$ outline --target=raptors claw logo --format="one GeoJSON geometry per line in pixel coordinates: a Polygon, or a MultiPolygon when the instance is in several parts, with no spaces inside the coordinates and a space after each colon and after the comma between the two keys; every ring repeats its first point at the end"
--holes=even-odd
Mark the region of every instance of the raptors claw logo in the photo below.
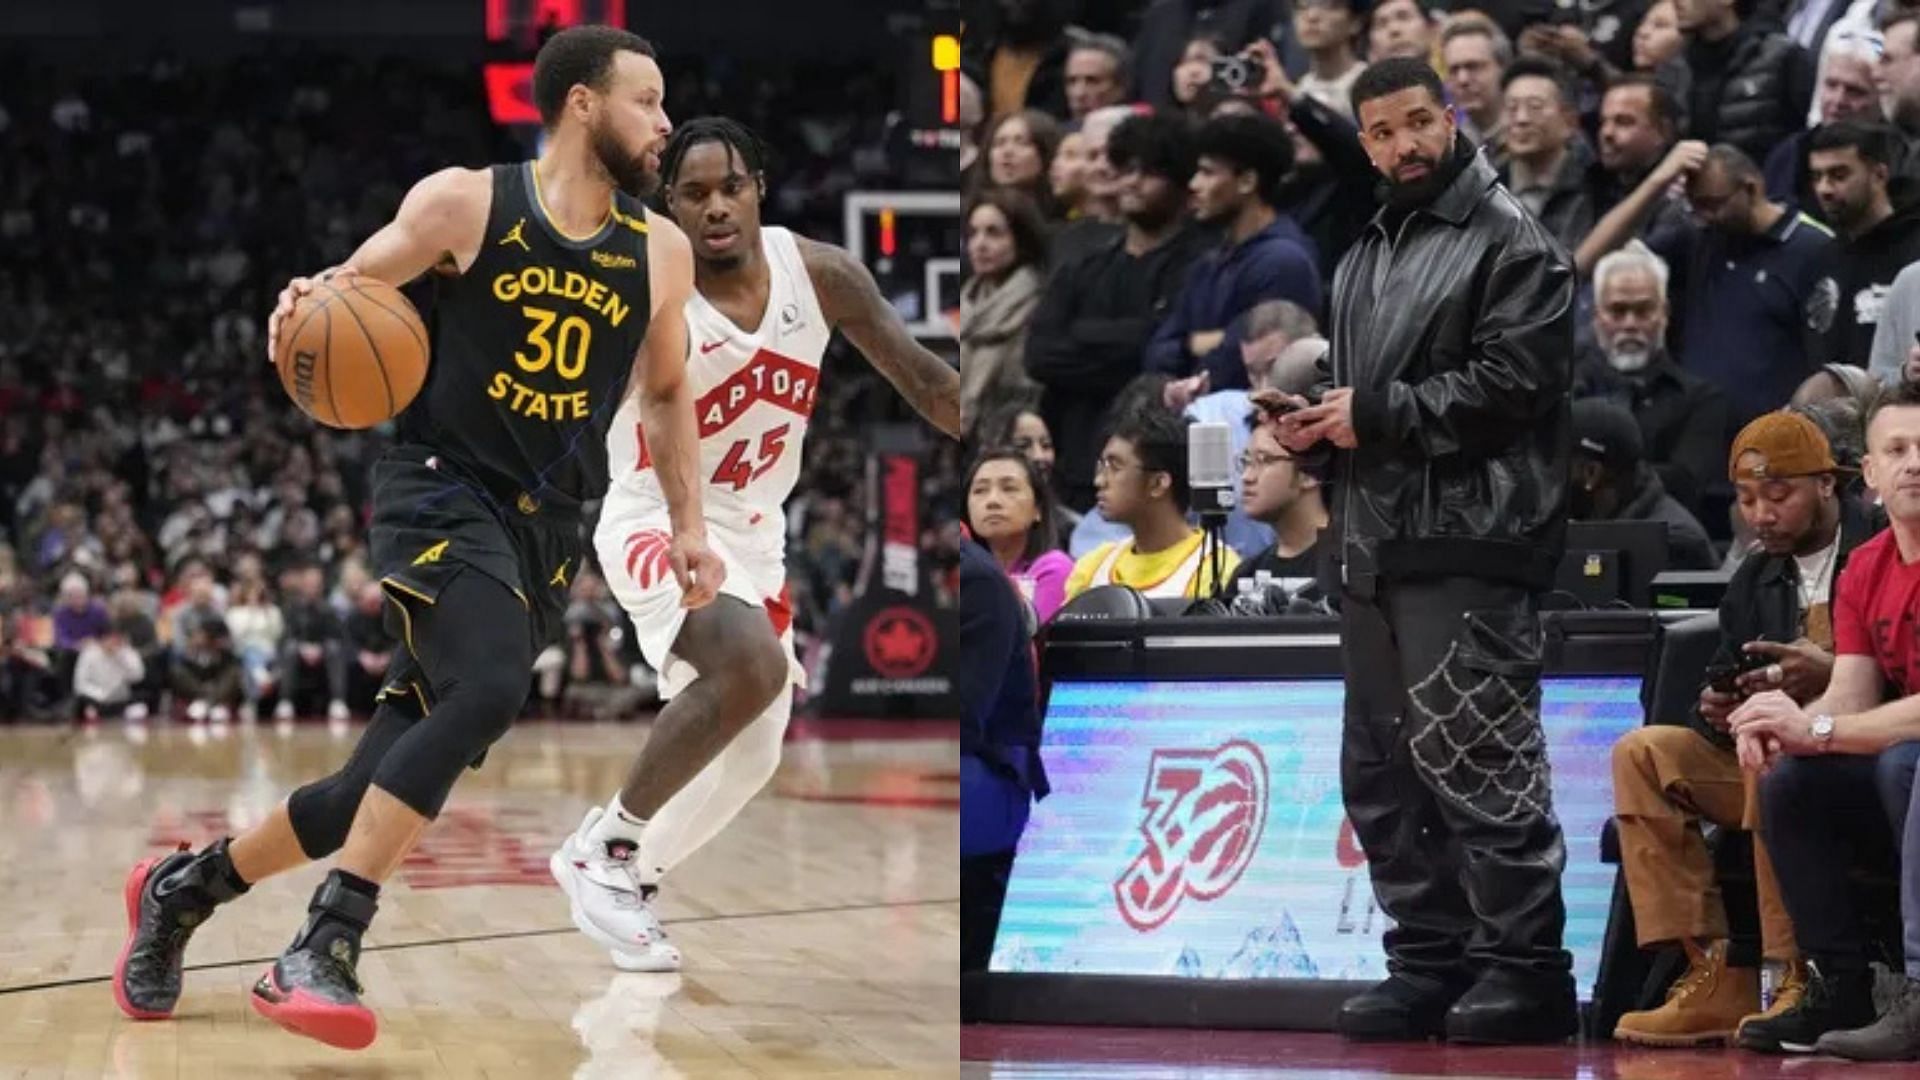
{"type": "Polygon", "coordinates": [[[1169,919],[1186,896],[1208,902],[1225,894],[1244,872],[1258,846],[1268,806],[1268,771],[1263,755],[1253,743],[1235,739],[1213,750],[1158,750],[1153,754],[1142,802],[1145,812],[1139,829],[1146,845],[1113,886],[1121,917],[1138,932],[1149,932],[1169,919]]]}
{"type": "Polygon", "coordinates": [[[661,530],[642,530],[632,534],[626,539],[628,575],[638,581],[642,589],[651,588],[655,580],[663,580],[670,567],[671,535],[661,530]]]}

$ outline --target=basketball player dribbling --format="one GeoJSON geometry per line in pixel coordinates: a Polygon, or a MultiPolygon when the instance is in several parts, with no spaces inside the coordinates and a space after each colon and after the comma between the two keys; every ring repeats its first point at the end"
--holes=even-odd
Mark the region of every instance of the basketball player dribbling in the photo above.
{"type": "Polygon", "coordinates": [[[641,650],[660,675],[665,704],[623,788],[606,808],[595,807],[549,861],[579,928],[627,970],[672,971],[682,962],[648,905],[662,875],[722,830],[775,773],[800,669],[793,654],[785,580],[785,503],[800,475],[802,446],[828,340],[838,328],[931,424],[956,438],[961,430],[958,374],[916,342],[865,268],[843,250],[760,224],[765,181],[761,143],[741,125],[723,117],[690,120],[669,142],[661,167],[667,208],[693,243],[696,293],[686,304],[693,353],[688,362],[701,441],[700,470],[710,543],[728,569],[718,599],[695,611],[684,604],[681,584],[662,570],[669,521],[651,423],[629,404],[615,420],[610,436],[611,485],[595,535],[595,549],[612,592],[632,618],[641,650]]]}
{"type": "MultiPolygon", "coordinates": [[[[142,860],[125,881],[130,933],[112,980],[117,1004],[135,1019],[168,1017],[178,999],[186,940],[217,908],[267,877],[339,852],[294,940],[252,988],[254,1009],[289,1030],[344,1048],[364,1048],[377,1034],[356,973],[362,936],[374,916],[380,889],[442,807],[455,780],[507,730],[527,698],[534,656],[564,636],[563,616],[579,552],[580,505],[606,489],[608,425],[632,385],[638,396],[628,410],[648,424],[663,510],[665,561],[688,609],[710,602],[726,571],[705,541],[684,306],[693,289],[689,243],[672,221],[649,215],[636,197],[657,183],[660,151],[669,132],[662,77],[648,42],[623,30],[584,26],[555,35],[535,60],[534,95],[550,140],[538,160],[480,170],[448,168],[416,184],[389,223],[320,280],[349,290],[356,274],[398,285],[435,269],[430,373],[420,395],[400,419],[400,442],[374,465],[371,552],[389,602],[387,620],[406,645],[388,673],[378,710],[341,770],[297,790],[257,827],[201,850],[142,860]]],[[[317,279],[295,279],[268,321],[270,357],[296,298],[314,290],[317,279]]]]}

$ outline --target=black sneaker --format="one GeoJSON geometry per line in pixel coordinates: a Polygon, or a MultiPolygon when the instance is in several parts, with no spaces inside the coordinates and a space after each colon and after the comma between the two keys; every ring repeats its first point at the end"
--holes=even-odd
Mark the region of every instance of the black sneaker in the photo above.
{"type": "Polygon", "coordinates": [[[1336,1029],[1343,1037],[1358,1041],[1415,1041],[1441,1037],[1445,1034],[1447,1010],[1464,991],[1464,987],[1440,979],[1400,972],[1343,1003],[1336,1020],[1336,1029]]]}
{"type": "Polygon", "coordinates": [[[361,938],[377,907],[375,899],[342,886],[336,870],[319,888],[310,906],[310,919],[293,942],[253,986],[249,1000],[257,1013],[290,1031],[342,1049],[363,1049],[378,1035],[375,1014],[359,1002],[363,990],[356,973],[361,938]]]}
{"type": "Polygon", "coordinates": [[[1920,980],[1909,976],[1896,992],[1885,1013],[1871,1025],[1857,1030],[1829,1032],[1817,1039],[1815,1052],[1861,1061],[1920,1061],[1920,980]]]}
{"type": "Polygon", "coordinates": [[[1807,983],[1805,992],[1798,1005],[1774,1017],[1749,1020],[1740,1027],[1735,1042],[1741,1048],[1766,1053],[1813,1053],[1817,1044],[1830,1032],[1841,1032],[1866,1027],[1875,1020],[1871,974],[1865,971],[1838,972],[1830,976],[1820,972],[1817,962],[1809,960],[1807,964],[1807,983]]]}
{"type": "Polygon", "coordinates": [[[123,891],[129,927],[127,940],[117,961],[112,983],[117,1006],[129,1017],[142,1020],[170,1018],[181,991],[184,948],[193,933],[219,905],[246,890],[233,884],[228,875],[227,840],[223,839],[194,855],[183,843],[178,851],[138,862],[127,875],[123,891]]]}

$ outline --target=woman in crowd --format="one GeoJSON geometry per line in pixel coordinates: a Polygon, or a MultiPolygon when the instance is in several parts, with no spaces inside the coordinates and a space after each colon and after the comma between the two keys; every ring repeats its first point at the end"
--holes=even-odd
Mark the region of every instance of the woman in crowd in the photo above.
{"type": "Polygon", "coordinates": [[[1661,0],[1648,8],[1634,34],[1632,45],[1633,64],[1636,71],[1650,74],[1657,72],[1669,61],[1680,55],[1685,43],[1678,21],[1675,5],[1671,0],[1661,0]]]}
{"type": "Polygon", "coordinates": [[[989,126],[983,144],[985,169],[983,178],[976,170],[974,190],[992,187],[1016,189],[1026,194],[1045,215],[1051,215],[1053,205],[1050,175],[1051,164],[1062,137],[1060,123],[1050,115],[1035,109],[1026,109],[1000,117],[989,126]]]}
{"type": "Polygon", "coordinates": [[[1009,399],[1032,390],[1034,384],[1026,377],[1023,360],[1028,329],[1045,283],[1046,245],[1045,227],[1035,204],[1022,191],[990,187],[976,196],[966,213],[967,254],[971,275],[960,296],[961,407],[969,425],[980,415],[982,404],[1009,399]]]}
{"type": "Polygon", "coordinates": [[[1221,39],[1213,35],[1203,33],[1195,35],[1189,39],[1172,74],[1172,92],[1176,107],[1184,111],[1196,123],[1205,119],[1214,102],[1206,90],[1212,76],[1212,65],[1215,60],[1232,54],[1233,50],[1221,39]]]}
{"type": "Polygon", "coordinates": [[[1063,602],[1065,584],[1074,562],[1060,548],[1051,494],[1039,469],[1021,451],[1008,448],[988,451],[976,460],[967,479],[967,525],[975,540],[987,549],[1033,607],[1040,624],[1049,620],[1063,602]]]}
{"type": "MultiPolygon", "coordinates": [[[[1032,462],[1043,479],[1051,486],[1051,473],[1055,463],[1055,449],[1050,430],[1038,410],[1037,396],[1029,393],[1014,400],[983,404],[980,420],[975,427],[972,442],[974,446],[990,448],[1013,448],[1032,462]]],[[[1069,534],[1082,516],[1055,499],[1054,517],[1062,535],[1069,534]]]]}

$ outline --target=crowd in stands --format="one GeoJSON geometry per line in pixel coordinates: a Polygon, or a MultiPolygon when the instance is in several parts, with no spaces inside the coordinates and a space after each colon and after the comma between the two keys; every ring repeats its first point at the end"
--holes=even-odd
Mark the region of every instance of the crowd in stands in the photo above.
{"type": "MultiPolygon", "coordinates": [[[[77,67],[16,51],[0,56],[0,592],[0,719],[143,718],[162,710],[194,722],[368,714],[395,642],[380,618],[380,588],[366,572],[367,467],[386,442],[385,428],[350,433],[318,427],[295,409],[265,357],[264,318],[287,279],[338,263],[391,215],[409,184],[440,167],[522,159],[529,151],[491,121],[474,68],[421,59],[296,51],[190,63],[162,57],[79,76],[77,67]]],[[[891,183],[881,117],[849,114],[844,99],[891,100],[890,76],[865,67],[799,66],[787,71],[720,71],[666,57],[675,118],[724,111],[757,128],[774,147],[768,218],[837,243],[844,192],[891,183]]],[[[807,447],[807,477],[792,514],[796,630],[816,641],[850,601],[866,544],[865,424],[908,415],[877,375],[835,347],[807,447]]],[[[617,716],[651,689],[629,627],[594,572],[578,574],[567,645],[544,656],[532,708],[553,710],[583,685],[601,689],[594,706],[617,716]]],[[[959,464],[946,455],[928,472],[929,505],[953,504],[959,464]]]]}
{"type": "MultiPolygon", "coordinates": [[[[1053,504],[1054,547],[1081,561],[1086,578],[1196,598],[1213,590],[1197,571],[1198,529],[1140,538],[1141,477],[1186,468],[1181,446],[1142,472],[1135,459],[1162,451],[1109,439],[1123,427],[1181,441],[1177,429],[1120,415],[1130,407],[1231,424],[1247,482],[1320,487],[1298,464],[1245,456],[1255,425],[1254,391],[1305,391],[1340,258],[1379,208],[1379,188],[1346,94],[1369,60],[1426,57],[1443,78],[1459,128],[1495,163],[1502,180],[1564,246],[1580,273],[1574,382],[1580,422],[1574,517],[1666,521],[1673,530],[1671,568],[1734,566],[1751,547],[1723,467],[1734,434],[1751,419],[1784,406],[1803,409],[1846,453],[1873,392],[1920,374],[1920,271],[1902,275],[1920,253],[1920,7],[1890,0],[1721,0],[1589,5],[1553,16],[1516,4],[1253,0],[1102,5],[996,1],[977,4],[964,41],[962,103],[974,125],[963,155],[968,271],[960,309],[964,407],[977,449],[1004,449],[1018,431],[1039,467],[1031,502],[1053,504]],[[1305,367],[1272,363],[1294,347],[1305,367]]],[[[1228,523],[1228,544],[1247,561],[1274,551],[1277,524],[1240,507],[1228,523]]],[[[1173,509],[1185,513],[1183,480],[1164,481],[1173,509]]]]}
{"type": "MultiPolygon", "coordinates": [[[[1671,993],[1604,1034],[1657,1047],[1731,1041],[1753,1049],[1920,1061],[1920,806],[1911,801],[1920,712],[1900,699],[1914,688],[1911,562],[1920,552],[1920,213],[1920,8],[1910,0],[1663,0],[1554,5],[1464,0],[1177,0],[1108,4],[981,0],[965,37],[963,101],[976,136],[963,151],[969,269],[959,318],[966,411],[976,457],[967,486],[970,533],[1028,598],[1038,625],[1096,585],[1127,585],[1152,600],[1202,600],[1250,615],[1296,610],[1300,592],[1271,601],[1259,580],[1315,578],[1317,537],[1339,495],[1318,452],[1289,453],[1269,416],[1338,367],[1320,330],[1332,294],[1376,285],[1340,277],[1342,257],[1375,219],[1384,195],[1348,92],[1369,62],[1407,57],[1432,64],[1459,129],[1560,246],[1576,273],[1570,517],[1665,523],[1669,568],[1733,571],[1720,614],[1720,656],[1698,701],[1615,749],[1615,782],[1627,878],[1642,945],[1685,954],[1671,993]],[[1241,472],[1228,560],[1210,559],[1188,490],[1187,428],[1202,420],[1229,423],[1241,472]],[[1700,830],[1702,820],[1754,832],[1765,955],[1729,960],[1727,923],[1700,830]],[[1905,863],[1906,962],[1868,938],[1847,875],[1905,863]],[[1893,997],[1874,990],[1869,957],[1893,967],[1893,997]],[[1763,1012],[1761,961],[1774,971],[1763,1012]]],[[[969,843],[976,860],[1009,853],[989,839],[969,843]]],[[[1003,872],[978,861],[985,896],[1003,872]]]]}

